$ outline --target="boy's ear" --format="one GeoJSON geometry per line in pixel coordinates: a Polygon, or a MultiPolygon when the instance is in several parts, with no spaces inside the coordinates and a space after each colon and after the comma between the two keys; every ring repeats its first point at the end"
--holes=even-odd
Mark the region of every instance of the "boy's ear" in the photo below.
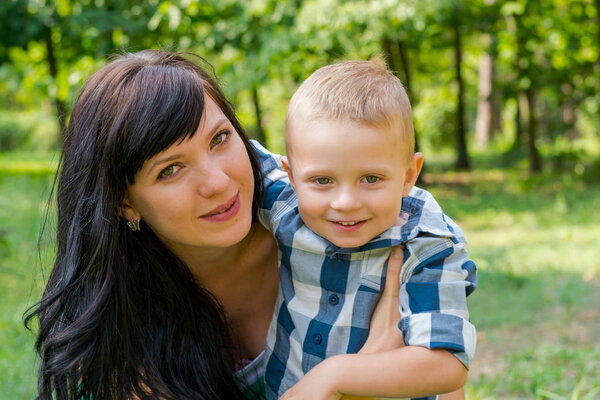
{"type": "Polygon", "coordinates": [[[295,186],[293,174],[287,156],[283,156],[281,160],[285,170],[287,173],[290,180],[291,187],[295,189],[295,186]]]}
{"type": "Polygon", "coordinates": [[[119,215],[125,219],[126,221],[139,220],[141,219],[141,214],[133,207],[131,202],[126,194],[123,199],[119,205],[118,210],[119,215]]]}
{"type": "Polygon", "coordinates": [[[408,164],[407,168],[405,172],[405,177],[402,195],[402,197],[406,197],[409,193],[415,184],[421,171],[423,164],[424,158],[421,152],[416,152],[412,157],[408,164]]]}

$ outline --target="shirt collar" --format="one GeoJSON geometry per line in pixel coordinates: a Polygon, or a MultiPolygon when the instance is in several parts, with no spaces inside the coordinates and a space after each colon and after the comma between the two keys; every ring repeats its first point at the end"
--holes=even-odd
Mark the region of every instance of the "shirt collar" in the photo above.
{"type": "Polygon", "coordinates": [[[356,248],[341,248],[328,241],[327,242],[326,252],[328,255],[339,254],[349,254],[367,251],[385,247],[391,247],[405,243],[421,235],[425,234],[443,237],[455,237],[456,233],[439,205],[431,194],[425,190],[414,186],[409,195],[403,198],[401,212],[396,224],[364,245],[356,248]]]}

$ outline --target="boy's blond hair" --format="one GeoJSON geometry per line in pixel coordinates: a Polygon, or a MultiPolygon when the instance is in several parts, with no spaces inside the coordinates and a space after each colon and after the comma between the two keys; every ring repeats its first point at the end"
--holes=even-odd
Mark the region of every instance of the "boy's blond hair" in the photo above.
{"type": "Polygon", "coordinates": [[[386,66],[382,59],[376,58],[368,61],[356,60],[345,61],[320,68],[306,79],[291,98],[286,115],[286,146],[289,155],[289,135],[296,121],[309,122],[324,120],[334,120],[349,121],[385,129],[401,135],[401,139],[405,144],[405,160],[408,161],[414,153],[414,133],[410,101],[402,83],[386,66]]]}

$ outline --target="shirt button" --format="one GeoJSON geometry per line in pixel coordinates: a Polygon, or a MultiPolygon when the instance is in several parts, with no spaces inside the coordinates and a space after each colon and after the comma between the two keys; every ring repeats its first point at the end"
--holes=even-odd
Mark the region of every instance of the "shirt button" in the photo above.
{"type": "Polygon", "coordinates": [[[320,334],[316,334],[313,336],[313,340],[314,344],[318,345],[321,344],[322,340],[322,335],[320,334]]]}
{"type": "Polygon", "coordinates": [[[335,306],[336,305],[339,303],[339,298],[337,294],[331,294],[328,299],[330,304],[335,306]]]}

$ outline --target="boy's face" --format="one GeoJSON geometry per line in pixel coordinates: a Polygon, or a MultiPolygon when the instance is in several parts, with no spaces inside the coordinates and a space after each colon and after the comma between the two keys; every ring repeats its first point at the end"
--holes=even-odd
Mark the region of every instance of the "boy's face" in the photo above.
{"type": "Polygon", "coordinates": [[[323,120],[310,123],[294,123],[288,142],[289,163],[286,168],[298,198],[299,212],[306,225],[316,233],[340,247],[357,247],[363,245],[395,224],[401,209],[402,198],[408,194],[417,179],[422,163],[422,155],[418,152],[407,162],[404,158],[403,144],[400,135],[381,128],[359,124],[349,121],[323,120]]]}

